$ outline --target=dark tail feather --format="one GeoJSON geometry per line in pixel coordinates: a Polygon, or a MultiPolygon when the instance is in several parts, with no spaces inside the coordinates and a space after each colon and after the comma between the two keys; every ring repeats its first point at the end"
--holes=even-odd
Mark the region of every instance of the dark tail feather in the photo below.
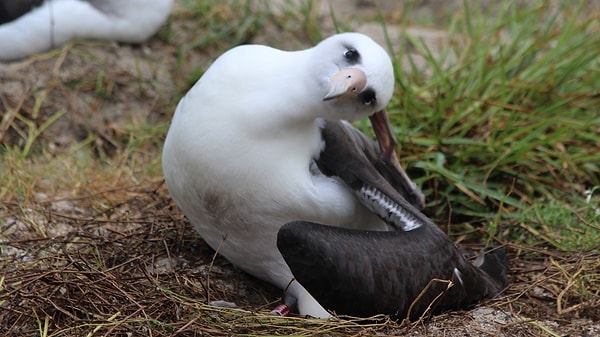
{"type": "Polygon", "coordinates": [[[484,258],[483,263],[478,267],[483,271],[488,274],[491,278],[497,282],[500,288],[505,288],[508,282],[506,277],[508,266],[508,259],[506,251],[503,247],[499,247],[489,246],[484,251],[484,258]]]}

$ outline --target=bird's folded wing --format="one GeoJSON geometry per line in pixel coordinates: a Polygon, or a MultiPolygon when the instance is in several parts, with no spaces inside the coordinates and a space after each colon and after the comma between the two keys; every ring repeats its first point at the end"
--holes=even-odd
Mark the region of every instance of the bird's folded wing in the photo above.
{"type": "Polygon", "coordinates": [[[438,227],[426,226],[410,232],[391,231],[363,231],[322,225],[306,222],[291,222],[282,226],[278,233],[277,245],[294,276],[326,309],[342,314],[365,317],[381,313],[390,314],[397,318],[403,318],[409,314],[413,318],[417,318],[432,306],[434,312],[466,307],[486,297],[493,296],[506,286],[506,272],[507,262],[504,250],[500,249],[486,253],[484,257],[488,265],[486,269],[476,267],[467,261],[453,242],[438,227]]]}
{"type": "Polygon", "coordinates": [[[430,220],[416,208],[422,208],[422,197],[416,197],[422,195],[416,186],[408,178],[398,163],[390,165],[389,157],[385,157],[377,144],[347,122],[339,121],[326,121],[322,131],[323,140],[326,144],[317,161],[317,165],[322,172],[327,175],[340,177],[355,193],[358,199],[369,209],[395,228],[407,231],[420,227],[427,223],[431,224],[430,220]]]}

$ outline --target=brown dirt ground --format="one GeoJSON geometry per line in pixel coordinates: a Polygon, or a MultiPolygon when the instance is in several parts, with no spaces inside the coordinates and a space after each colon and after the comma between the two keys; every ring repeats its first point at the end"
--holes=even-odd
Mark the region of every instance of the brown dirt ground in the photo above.
{"type": "MultiPolygon", "coordinates": [[[[154,126],[165,130],[177,100],[212,58],[225,48],[227,41],[200,50],[186,48],[186,41],[194,40],[201,29],[187,13],[176,7],[170,24],[154,38],[141,46],[94,42],[80,42],[18,62],[0,65],[0,108],[3,118],[0,128],[0,143],[7,146],[23,146],[29,127],[15,112],[39,126],[64,108],[65,113],[39,136],[33,149],[42,159],[30,160],[30,172],[20,172],[24,167],[7,161],[2,166],[5,174],[27,177],[33,182],[19,190],[1,190],[0,219],[0,334],[4,336],[44,335],[53,336],[97,335],[150,336],[310,335],[507,336],[600,336],[599,294],[579,295],[588,286],[586,277],[600,273],[598,251],[578,254],[507,245],[511,256],[510,275],[513,282],[502,296],[469,310],[447,313],[412,323],[393,323],[382,318],[359,324],[351,318],[333,322],[293,317],[284,319],[268,314],[282,295],[280,291],[243,273],[215,254],[198,236],[169,197],[158,168],[162,139],[141,139],[144,144],[131,153],[126,147],[131,128],[154,126]],[[94,148],[94,160],[104,164],[97,172],[74,173],[85,156],[72,149],[82,143],[94,148]],[[35,167],[47,168],[55,156],[62,161],[50,166],[65,172],[59,178],[35,167]],[[236,302],[238,309],[218,308],[205,304],[213,300],[236,302]]],[[[306,36],[283,43],[291,34],[275,37],[281,25],[265,29],[265,34],[248,36],[248,40],[290,46],[307,45],[306,36]]],[[[223,6],[221,15],[229,15],[223,6]]]]}

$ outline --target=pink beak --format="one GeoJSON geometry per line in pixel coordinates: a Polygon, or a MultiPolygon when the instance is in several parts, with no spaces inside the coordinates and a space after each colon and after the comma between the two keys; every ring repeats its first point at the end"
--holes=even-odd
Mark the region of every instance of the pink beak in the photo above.
{"type": "Polygon", "coordinates": [[[359,94],[363,90],[366,85],[367,80],[366,75],[362,70],[356,68],[342,69],[334,75],[330,80],[329,92],[323,98],[324,101],[342,97],[353,97],[359,94]]]}

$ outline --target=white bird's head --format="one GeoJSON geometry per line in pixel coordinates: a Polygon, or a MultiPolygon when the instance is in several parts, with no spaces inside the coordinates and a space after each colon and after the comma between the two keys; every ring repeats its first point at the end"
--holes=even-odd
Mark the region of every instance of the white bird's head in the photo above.
{"type": "Polygon", "coordinates": [[[392,97],[394,88],[394,74],[393,67],[390,57],[384,49],[370,38],[360,33],[343,33],[327,38],[311,49],[314,53],[312,61],[317,74],[326,115],[321,117],[328,119],[355,119],[369,116],[376,112],[383,110],[392,97]]]}

